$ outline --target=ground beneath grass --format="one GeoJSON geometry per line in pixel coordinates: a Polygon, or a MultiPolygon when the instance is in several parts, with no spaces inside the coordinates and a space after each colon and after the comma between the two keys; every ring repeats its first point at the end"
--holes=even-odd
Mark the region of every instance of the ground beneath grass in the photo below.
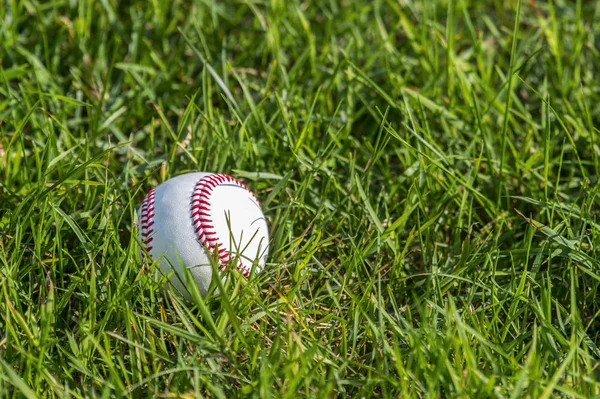
{"type": "Polygon", "coordinates": [[[600,184],[600,2],[578,0],[450,1],[335,0],[167,1],[0,0],[0,397],[250,397],[587,398],[600,395],[600,298],[600,184]],[[133,217],[147,190],[172,176],[195,170],[228,173],[250,185],[261,201],[271,229],[271,251],[265,271],[246,280],[231,272],[222,293],[187,303],[169,289],[157,267],[141,265],[133,217]]]}

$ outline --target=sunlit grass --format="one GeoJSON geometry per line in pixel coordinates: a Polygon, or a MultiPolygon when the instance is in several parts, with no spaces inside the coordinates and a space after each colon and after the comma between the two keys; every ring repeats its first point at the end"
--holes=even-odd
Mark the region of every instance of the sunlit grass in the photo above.
{"type": "Polygon", "coordinates": [[[178,396],[185,397],[532,397],[593,397],[600,394],[597,374],[600,301],[598,198],[600,100],[599,5],[581,1],[289,1],[63,1],[18,0],[0,3],[0,395],[21,397],[178,396]],[[247,281],[232,273],[217,294],[187,302],[165,288],[165,275],[140,261],[133,217],[147,190],[172,176],[195,170],[222,172],[243,180],[257,193],[271,227],[271,251],[265,271],[247,281]]]}

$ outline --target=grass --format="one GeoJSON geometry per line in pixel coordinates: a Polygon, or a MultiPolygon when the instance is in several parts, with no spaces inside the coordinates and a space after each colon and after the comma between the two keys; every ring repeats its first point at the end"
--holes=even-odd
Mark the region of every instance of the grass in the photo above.
{"type": "Polygon", "coordinates": [[[600,173],[600,5],[582,0],[366,1],[231,0],[164,1],[6,0],[0,4],[0,396],[49,397],[333,397],[498,398],[599,397],[600,279],[599,177],[600,173]],[[248,182],[261,200],[271,228],[272,248],[266,271],[245,281],[231,275],[222,294],[187,303],[167,289],[158,269],[140,266],[133,216],[148,189],[168,178],[192,170],[224,172],[248,182]]]}

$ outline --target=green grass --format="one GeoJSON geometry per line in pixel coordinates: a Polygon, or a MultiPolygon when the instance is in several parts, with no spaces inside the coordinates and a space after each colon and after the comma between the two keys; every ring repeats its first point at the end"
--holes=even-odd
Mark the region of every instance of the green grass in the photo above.
{"type": "Polygon", "coordinates": [[[531,398],[600,396],[600,212],[600,3],[580,0],[474,0],[182,1],[1,0],[0,5],[0,396],[31,397],[300,397],[531,398]],[[170,177],[192,170],[224,172],[246,181],[262,201],[272,234],[271,252],[266,271],[245,281],[232,274],[222,294],[187,303],[170,292],[157,268],[141,266],[133,218],[147,190],[170,177]]]}

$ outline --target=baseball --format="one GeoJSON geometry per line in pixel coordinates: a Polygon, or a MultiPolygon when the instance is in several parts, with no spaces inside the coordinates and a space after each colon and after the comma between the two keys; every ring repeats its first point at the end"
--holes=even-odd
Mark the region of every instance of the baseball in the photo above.
{"type": "Polygon", "coordinates": [[[265,265],[269,243],[267,223],[258,201],[248,187],[234,178],[224,174],[198,172],[185,174],[172,178],[150,190],[144,199],[139,211],[138,222],[139,239],[144,249],[166,274],[172,273],[169,281],[185,296],[190,297],[184,283],[183,267],[189,268],[203,297],[208,290],[213,276],[211,262],[218,262],[219,270],[232,266],[237,268],[247,278],[254,266],[255,273],[261,271],[265,265]]]}

